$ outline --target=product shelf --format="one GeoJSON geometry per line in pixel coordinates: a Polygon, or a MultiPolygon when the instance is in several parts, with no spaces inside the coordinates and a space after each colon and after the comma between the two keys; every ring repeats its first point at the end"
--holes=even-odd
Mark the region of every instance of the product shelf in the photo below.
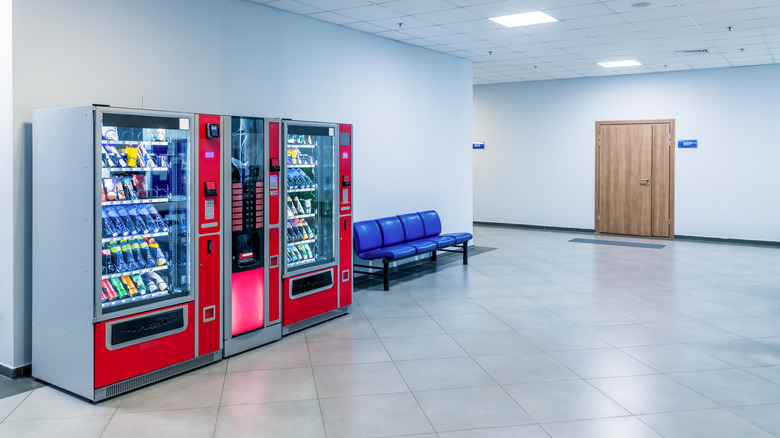
{"type": "Polygon", "coordinates": [[[101,169],[111,172],[157,172],[168,171],[169,167],[101,167],[101,169]]]}
{"type": "Polygon", "coordinates": [[[293,262],[289,262],[287,266],[289,267],[293,267],[307,264],[312,263],[313,263],[317,260],[313,258],[312,259],[308,259],[300,261],[293,262]]]}
{"type": "Polygon", "coordinates": [[[288,193],[305,192],[313,192],[317,190],[317,189],[316,185],[315,187],[307,188],[298,188],[294,189],[292,188],[288,188],[287,191],[288,193]]]}
{"type": "Polygon", "coordinates": [[[301,244],[312,243],[316,242],[317,240],[316,236],[315,238],[308,239],[300,241],[298,241],[287,243],[288,246],[296,246],[301,244]]]}
{"type": "Polygon", "coordinates": [[[166,198],[152,198],[129,200],[107,201],[103,201],[102,204],[103,206],[120,205],[133,204],[137,204],[156,203],[169,202],[170,198],[164,197],[166,198]]]}
{"type": "Polygon", "coordinates": [[[107,145],[154,145],[167,146],[169,143],[166,141],[140,141],[132,140],[128,141],[124,140],[102,140],[102,144],[107,145]]]}
{"type": "Polygon", "coordinates": [[[147,268],[136,270],[104,275],[101,277],[103,280],[107,279],[116,278],[120,278],[124,276],[129,275],[142,274],[150,272],[166,270],[168,269],[169,265],[165,264],[167,265],[152,267],[154,268],[147,268]]]}
{"type": "Polygon", "coordinates": [[[315,213],[309,213],[311,214],[307,214],[295,215],[287,216],[287,219],[295,219],[304,218],[315,217],[315,213]]]}
{"type": "Polygon", "coordinates": [[[112,241],[116,241],[130,239],[144,238],[165,237],[169,236],[169,232],[159,232],[153,233],[140,234],[125,236],[118,236],[114,237],[102,238],[102,243],[107,243],[112,241]]]}

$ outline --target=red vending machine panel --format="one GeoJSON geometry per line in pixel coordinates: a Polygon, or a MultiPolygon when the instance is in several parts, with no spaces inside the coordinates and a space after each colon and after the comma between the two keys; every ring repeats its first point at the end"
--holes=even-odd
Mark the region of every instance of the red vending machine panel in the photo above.
{"type": "Polygon", "coordinates": [[[99,388],[189,360],[194,357],[194,344],[193,303],[167,308],[100,323],[95,326],[95,388],[99,388]]]}
{"type": "Polygon", "coordinates": [[[339,128],[339,179],[340,185],[339,208],[339,274],[339,307],[347,306],[352,304],[352,294],[353,290],[352,283],[352,213],[351,209],[352,203],[352,125],[341,124],[339,128]]]}
{"type": "Polygon", "coordinates": [[[281,184],[281,164],[280,160],[281,136],[281,123],[278,121],[268,122],[267,139],[269,159],[268,198],[269,212],[268,216],[269,236],[269,288],[271,292],[269,296],[268,309],[269,321],[278,322],[281,318],[281,261],[280,222],[281,216],[280,211],[282,203],[280,194],[282,189],[281,184]]]}
{"type": "Polygon", "coordinates": [[[198,135],[198,216],[197,220],[198,240],[198,284],[196,318],[198,330],[197,349],[198,356],[221,350],[221,290],[220,272],[222,260],[220,252],[221,247],[220,240],[221,222],[220,218],[221,174],[221,125],[219,116],[199,115],[197,119],[198,135]]]}

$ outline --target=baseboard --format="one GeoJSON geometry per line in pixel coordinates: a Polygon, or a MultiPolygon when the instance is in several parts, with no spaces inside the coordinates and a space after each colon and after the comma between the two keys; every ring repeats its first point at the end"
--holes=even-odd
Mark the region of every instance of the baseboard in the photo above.
{"type": "MultiPolygon", "coordinates": [[[[675,235],[674,238],[678,240],[684,240],[708,243],[714,243],[755,246],[780,248],[780,242],[776,241],[769,241],[742,239],[708,237],[684,235],[675,235]]],[[[545,226],[522,224],[515,224],[495,222],[473,221],[474,226],[487,226],[509,228],[539,230],[569,232],[594,233],[595,229],[545,226]]],[[[644,237],[642,236],[624,236],[627,237],[644,237]]]]}
{"type": "Polygon", "coordinates": [[[681,235],[675,235],[675,240],[685,240],[708,243],[731,244],[737,245],[758,246],[765,247],[780,248],[780,242],[774,241],[767,241],[743,239],[722,238],[681,235]]]}
{"type": "Polygon", "coordinates": [[[488,226],[510,228],[512,228],[552,231],[570,232],[589,233],[595,233],[594,229],[568,227],[543,226],[539,225],[519,224],[492,222],[474,221],[472,225],[481,226],[488,226]]]}
{"type": "Polygon", "coordinates": [[[17,378],[31,375],[31,364],[26,365],[19,367],[13,368],[0,364],[0,375],[4,376],[8,378],[13,379],[17,378]]]}

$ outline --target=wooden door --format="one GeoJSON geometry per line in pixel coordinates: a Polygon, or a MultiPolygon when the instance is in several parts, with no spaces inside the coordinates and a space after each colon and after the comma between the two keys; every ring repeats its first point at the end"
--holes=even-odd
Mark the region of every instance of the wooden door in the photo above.
{"type": "Polygon", "coordinates": [[[673,149],[671,145],[674,123],[670,120],[655,121],[623,122],[597,122],[596,169],[596,232],[661,237],[673,237],[673,149]]]}

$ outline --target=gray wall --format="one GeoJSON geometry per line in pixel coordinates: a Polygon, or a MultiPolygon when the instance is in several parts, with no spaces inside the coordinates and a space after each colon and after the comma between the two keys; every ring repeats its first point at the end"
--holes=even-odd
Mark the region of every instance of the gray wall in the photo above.
{"type": "Polygon", "coordinates": [[[780,241],[780,192],[775,188],[780,160],[780,65],[763,66],[624,76],[476,86],[474,93],[474,122],[475,140],[486,140],[486,150],[474,150],[474,219],[480,221],[594,229],[595,143],[595,121],[654,119],[676,119],[676,139],[698,139],[698,149],[676,149],[675,234],[709,237],[780,241]]]}
{"type": "Polygon", "coordinates": [[[13,243],[14,233],[9,232],[13,227],[13,215],[12,202],[14,194],[13,177],[13,126],[12,122],[13,106],[12,93],[13,89],[12,80],[12,9],[11,0],[0,0],[0,158],[0,207],[0,230],[5,231],[0,234],[0,363],[10,364],[15,356],[14,350],[15,342],[14,318],[13,257],[13,243]]]}
{"type": "MultiPolygon", "coordinates": [[[[14,331],[13,345],[24,350],[8,355],[5,340],[0,348],[0,363],[14,366],[29,363],[29,296],[32,261],[29,246],[30,185],[29,137],[24,131],[34,108],[96,103],[190,112],[263,116],[354,123],[354,218],[359,220],[431,208],[440,211],[446,231],[471,230],[472,215],[471,142],[472,69],[471,62],[269,8],[246,0],[80,0],[65,2],[58,0],[18,0],[13,3],[14,41],[13,165],[1,160],[3,170],[13,170],[13,199],[0,187],[0,206],[14,206],[13,246],[6,236],[0,236],[0,248],[14,247],[13,294],[22,301],[0,307],[0,325],[6,318],[22,322],[24,329],[14,331]]],[[[63,293],[85,293],[66,290],[67,279],[63,279],[63,293]]]]}

